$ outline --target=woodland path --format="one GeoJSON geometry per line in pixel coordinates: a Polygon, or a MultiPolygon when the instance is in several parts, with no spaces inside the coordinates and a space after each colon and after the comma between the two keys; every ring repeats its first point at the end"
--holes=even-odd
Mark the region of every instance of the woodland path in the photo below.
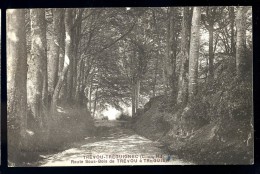
{"type": "Polygon", "coordinates": [[[146,165],[149,163],[145,163],[149,160],[150,164],[159,165],[174,165],[178,165],[191,164],[191,163],[180,160],[175,156],[169,155],[161,148],[162,146],[159,142],[155,142],[148,139],[137,134],[132,130],[126,127],[126,122],[118,121],[96,120],[95,125],[97,128],[97,132],[95,136],[91,137],[85,137],[85,139],[80,142],[76,143],[74,147],[58,153],[44,156],[42,161],[39,162],[40,166],[93,166],[116,165],[138,165],[146,165]],[[116,163],[110,163],[111,160],[116,163]],[[139,162],[142,158],[142,163],[139,162]],[[124,156],[128,154],[128,157],[124,156]],[[119,155],[121,156],[114,156],[119,155]]]}

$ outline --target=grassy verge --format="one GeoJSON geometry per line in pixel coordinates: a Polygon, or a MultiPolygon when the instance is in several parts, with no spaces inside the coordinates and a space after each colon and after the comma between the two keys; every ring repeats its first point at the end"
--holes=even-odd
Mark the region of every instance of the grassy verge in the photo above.
{"type": "Polygon", "coordinates": [[[169,151],[183,159],[191,161],[197,164],[253,164],[253,124],[252,101],[252,86],[250,77],[244,83],[223,73],[223,76],[207,86],[202,85],[194,101],[185,106],[172,105],[170,100],[162,96],[151,99],[146,105],[142,113],[135,116],[132,128],[138,133],[151,139],[160,141],[164,143],[169,151]]]}
{"type": "MultiPolygon", "coordinates": [[[[78,141],[88,136],[92,136],[95,132],[95,128],[93,119],[91,118],[90,114],[87,110],[77,107],[61,107],[57,109],[57,113],[54,115],[55,121],[50,121],[49,130],[41,131],[35,130],[35,128],[32,130],[27,129],[26,146],[22,151],[18,151],[16,147],[16,141],[15,137],[11,137],[9,142],[9,152],[8,156],[10,166],[32,166],[37,164],[37,161],[41,159],[40,155],[44,155],[61,151],[65,149],[70,147],[73,143],[78,141]]],[[[11,131],[9,136],[13,136],[17,135],[15,131],[11,131]]]]}

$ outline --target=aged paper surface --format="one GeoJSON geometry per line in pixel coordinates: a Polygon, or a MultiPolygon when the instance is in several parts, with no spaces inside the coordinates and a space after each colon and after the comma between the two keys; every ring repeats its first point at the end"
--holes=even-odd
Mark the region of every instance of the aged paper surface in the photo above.
{"type": "Polygon", "coordinates": [[[203,7],[132,7],[110,8],[83,8],[7,9],[7,69],[8,165],[13,167],[44,166],[106,166],[137,165],[180,165],[231,164],[254,164],[252,70],[253,49],[252,36],[252,8],[248,6],[207,6],[203,7]]]}

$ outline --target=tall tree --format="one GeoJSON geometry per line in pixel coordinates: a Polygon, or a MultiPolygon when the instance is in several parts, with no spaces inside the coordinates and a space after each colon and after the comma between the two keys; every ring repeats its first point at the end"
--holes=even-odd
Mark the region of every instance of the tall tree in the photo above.
{"type": "MultiPolygon", "coordinates": [[[[59,57],[59,66],[58,79],[62,75],[62,71],[64,66],[65,52],[65,19],[64,21],[65,15],[65,9],[62,9],[61,24],[60,22],[61,26],[61,35],[59,54],[60,52],[59,57]]],[[[67,83],[63,83],[63,84],[59,93],[58,99],[59,97],[60,101],[65,101],[66,88],[65,84],[67,83]]],[[[57,83],[55,87],[55,89],[58,83],[58,80],[57,82],[57,83]]],[[[66,79],[66,76],[65,77],[66,79]]]]}
{"type": "Polygon", "coordinates": [[[201,7],[194,7],[193,9],[193,13],[191,31],[190,47],[189,58],[189,83],[188,87],[189,95],[189,101],[193,101],[192,100],[197,93],[198,87],[198,60],[199,56],[200,38],[200,30],[201,12],[201,7]]]}
{"type": "Polygon", "coordinates": [[[209,58],[208,67],[209,71],[208,79],[209,77],[209,82],[213,82],[212,81],[214,78],[214,33],[217,29],[218,28],[214,28],[215,24],[222,18],[223,18],[223,13],[224,7],[206,7],[206,13],[205,17],[203,16],[202,20],[206,29],[208,30],[209,38],[209,58]]]}
{"type": "Polygon", "coordinates": [[[189,13],[189,8],[187,7],[183,7],[182,29],[181,32],[181,65],[179,78],[178,87],[178,93],[177,102],[178,104],[183,103],[184,105],[187,104],[188,98],[188,87],[189,69],[189,40],[188,38],[190,30],[189,31],[190,26],[189,13]]]}
{"type": "MultiPolygon", "coordinates": [[[[47,28],[45,16],[45,9],[44,11],[44,17],[45,18],[41,19],[42,26],[42,40],[43,46],[42,50],[43,66],[43,76],[44,74],[43,87],[42,96],[43,108],[44,110],[48,110],[49,105],[48,100],[48,66],[47,49],[47,35],[46,37],[47,32],[47,28]]],[[[47,119],[47,118],[48,117],[44,118],[47,119]]]]}
{"type": "Polygon", "coordinates": [[[236,69],[237,75],[239,78],[244,77],[244,76],[246,72],[246,68],[250,67],[249,66],[248,63],[250,62],[247,60],[246,53],[246,14],[249,8],[244,6],[245,7],[239,7],[237,11],[236,22],[237,33],[236,44],[236,69]]]}
{"type": "Polygon", "coordinates": [[[42,132],[48,132],[49,128],[48,127],[49,122],[48,121],[48,115],[46,114],[47,90],[47,49],[46,30],[45,9],[30,9],[31,27],[31,54],[28,60],[28,82],[33,85],[28,88],[28,103],[33,120],[31,122],[32,130],[38,135],[34,137],[40,138],[38,142],[39,143],[46,140],[47,136],[42,137],[42,132]]]}
{"type": "Polygon", "coordinates": [[[167,94],[168,88],[168,86],[171,92],[173,102],[175,103],[177,97],[176,92],[177,94],[176,67],[177,45],[177,29],[176,25],[177,25],[176,19],[177,15],[177,7],[170,7],[169,10],[168,15],[167,34],[166,41],[167,39],[166,46],[166,54],[165,58],[163,62],[164,66],[165,88],[166,94],[167,94]]]}
{"type": "Polygon", "coordinates": [[[52,10],[53,17],[52,26],[52,39],[50,45],[50,50],[49,67],[51,67],[47,70],[50,71],[49,86],[50,91],[49,91],[52,96],[54,91],[58,79],[59,63],[59,55],[62,50],[60,49],[61,45],[61,27],[62,13],[63,9],[58,9],[56,8],[52,10]]]}
{"type": "Polygon", "coordinates": [[[133,114],[136,113],[139,108],[140,94],[140,88],[141,82],[147,70],[147,66],[149,57],[146,50],[145,45],[133,39],[131,42],[132,42],[134,49],[134,54],[135,55],[131,56],[131,71],[132,77],[131,81],[132,89],[132,112],[133,114]]]}
{"type": "Polygon", "coordinates": [[[70,65],[72,55],[72,51],[73,51],[71,36],[72,38],[72,10],[70,9],[66,9],[65,14],[65,53],[64,64],[63,69],[59,77],[59,79],[55,88],[52,101],[52,111],[55,111],[57,104],[58,99],[60,91],[64,82],[66,74],[70,65]]]}
{"type": "Polygon", "coordinates": [[[76,93],[77,95],[76,89],[78,84],[77,77],[79,72],[76,70],[81,68],[78,67],[81,66],[77,63],[80,62],[79,59],[80,55],[79,57],[78,51],[79,53],[79,49],[82,33],[81,34],[82,27],[82,18],[84,11],[84,9],[80,9],[76,11],[76,16],[77,16],[74,23],[73,28],[73,46],[74,44],[73,53],[74,61],[73,66],[74,64],[72,75],[73,73],[73,80],[72,85],[74,90],[72,90],[73,101],[77,100],[76,99],[76,93]]]}
{"type": "MultiPolygon", "coordinates": [[[[67,95],[66,93],[67,101],[68,103],[72,103],[74,97],[72,96],[73,86],[74,73],[75,61],[76,57],[74,57],[75,47],[75,29],[73,29],[73,24],[75,20],[75,16],[76,9],[68,9],[69,11],[67,18],[65,18],[66,21],[65,26],[67,25],[71,25],[70,30],[70,38],[71,50],[71,54],[69,58],[70,60],[70,64],[68,69],[67,78],[67,95]],[[68,24],[69,23],[71,24],[68,24]]],[[[66,34],[67,34],[67,30],[66,29],[66,34]]],[[[67,38],[67,36],[66,35],[66,40],[67,38]]]]}
{"type": "Polygon", "coordinates": [[[9,144],[15,146],[15,148],[8,148],[8,152],[11,157],[10,153],[15,156],[14,159],[18,159],[17,158],[18,153],[14,152],[14,150],[22,151],[20,150],[25,147],[26,139],[27,117],[27,94],[26,90],[27,86],[26,84],[27,76],[27,56],[26,49],[25,16],[25,10],[19,10],[7,10],[7,87],[8,101],[7,99],[8,123],[8,132],[9,136],[8,141],[9,144]]]}
{"type": "Polygon", "coordinates": [[[235,55],[235,28],[234,30],[235,22],[235,16],[234,7],[229,7],[229,16],[230,20],[231,36],[231,54],[234,55],[235,55]]]}
{"type": "Polygon", "coordinates": [[[47,94],[46,91],[42,91],[45,89],[44,86],[47,88],[46,84],[47,76],[47,47],[46,34],[46,30],[45,9],[30,9],[31,27],[31,55],[28,61],[29,66],[28,73],[28,77],[30,81],[33,85],[33,88],[29,88],[28,99],[28,103],[30,107],[31,113],[34,119],[34,129],[39,128],[43,131],[47,125],[47,116],[44,112],[44,106],[43,99],[47,98],[47,94]]]}
{"type": "MultiPolygon", "coordinates": [[[[157,76],[158,72],[159,60],[159,56],[156,56],[154,71],[153,85],[152,92],[153,92],[152,95],[154,98],[156,94],[156,92],[157,76]]],[[[160,35],[159,32],[159,30],[156,17],[156,13],[153,9],[152,14],[153,18],[154,30],[156,31],[155,34],[155,38],[156,36],[159,40],[160,35]]],[[[160,50],[157,52],[160,53],[160,50]]]]}

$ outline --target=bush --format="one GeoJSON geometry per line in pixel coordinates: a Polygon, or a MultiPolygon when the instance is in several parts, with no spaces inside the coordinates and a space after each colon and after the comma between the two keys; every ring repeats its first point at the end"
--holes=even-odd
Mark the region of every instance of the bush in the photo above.
{"type": "MultiPolygon", "coordinates": [[[[51,116],[56,120],[49,120],[49,130],[40,130],[32,126],[33,124],[31,123],[27,124],[32,127],[28,127],[27,132],[27,136],[25,142],[25,148],[21,151],[16,151],[16,143],[14,137],[10,143],[9,156],[9,161],[12,165],[21,166],[26,166],[31,165],[35,162],[40,159],[40,155],[51,153],[63,150],[67,148],[74,142],[80,140],[85,137],[93,135],[95,132],[94,122],[90,114],[87,110],[76,107],[73,108],[68,107],[64,108],[59,108],[59,112],[51,116]]],[[[13,136],[17,135],[17,132],[13,131],[9,133],[13,136]]]]}
{"type": "Polygon", "coordinates": [[[100,119],[104,120],[108,120],[108,116],[104,116],[100,119]]]}
{"type": "Polygon", "coordinates": [[[132,120],[132,128],[138,133],[152,139],[157,140],[163,137],[165,133],[167,133],[170,127],[169,123],[164,120],[163,118],[165,113],[164,113],[160,111],[160,107],[162,103],[165,99],[164,96],[156,96],[158,97],[151,98],[149,102],[143,107],[145,108],[142,112],[138,112],[142,114],[140,115],[136,115],[132,120]]]}
{"type": "Polygon", "coordinates": [[[171,97],[159,97],[153,98],[145,105],[144,113],[135,117],[135,121],[133,122],[133,126],[137,132],[151,139],[158,139],[168,146],[170,151],[180,157],[199,164],[247,164],[253,162],[253,112],[252,108],[253,104],[252,95],[252,78],[250,73],[246,74],[243,79],[236,78],[235,71],[224,65],[220,67],[215,71],[216,78],[211,82],[200,82],[197,94],[193,100],[186,106],[172,104],[171,97]]]}
{"type": "Polygon", "coordinates": [[[237,79],[234,74],[225,71],[212,82],[206,85],[204,84],[200,84],[201,87],[196,96],[193,102],[183,109],[180,108],[170,116],[182,119],[175,121],[174,123],[174,119],[170,120],[171,124],[176,123],[183,123],[178,125],[188,125],[181,128],[186,131],[190,131],[189,128],[193,128],[195,130],[190,133],[188,137],[181,139],[173,138],[177,131],[172,127],[165,138],[170,142],[170,148],[173,152],[178,154],[181,158],[185,158],[199,164],[245,164],[252,163],[253,151],[253,141],[252,136],[253,132],[252,93],[252,87],[250,75],[244,79],[237,79]]]}
{"type": "Polygon", "coordinates": [[[115,119],[117,120],[126,121],[130,121],[132,117],[127,114],[123,113],[122,113],[115,119]]]}
{"type": "Polygon", "coordinates": [[[94,133],[94,122],[88,110],[75,107],[73,108],[66,108],[64,109],[65,113],[58,113],[58,121],[54,122],[54,125],[52,125],[51,130],[52,133],[50,134],[51,144],[48,146],[58,145],[55,147],[60,148],[61,145],[66,145],[67,143],[79,140],[94,133]]]}

